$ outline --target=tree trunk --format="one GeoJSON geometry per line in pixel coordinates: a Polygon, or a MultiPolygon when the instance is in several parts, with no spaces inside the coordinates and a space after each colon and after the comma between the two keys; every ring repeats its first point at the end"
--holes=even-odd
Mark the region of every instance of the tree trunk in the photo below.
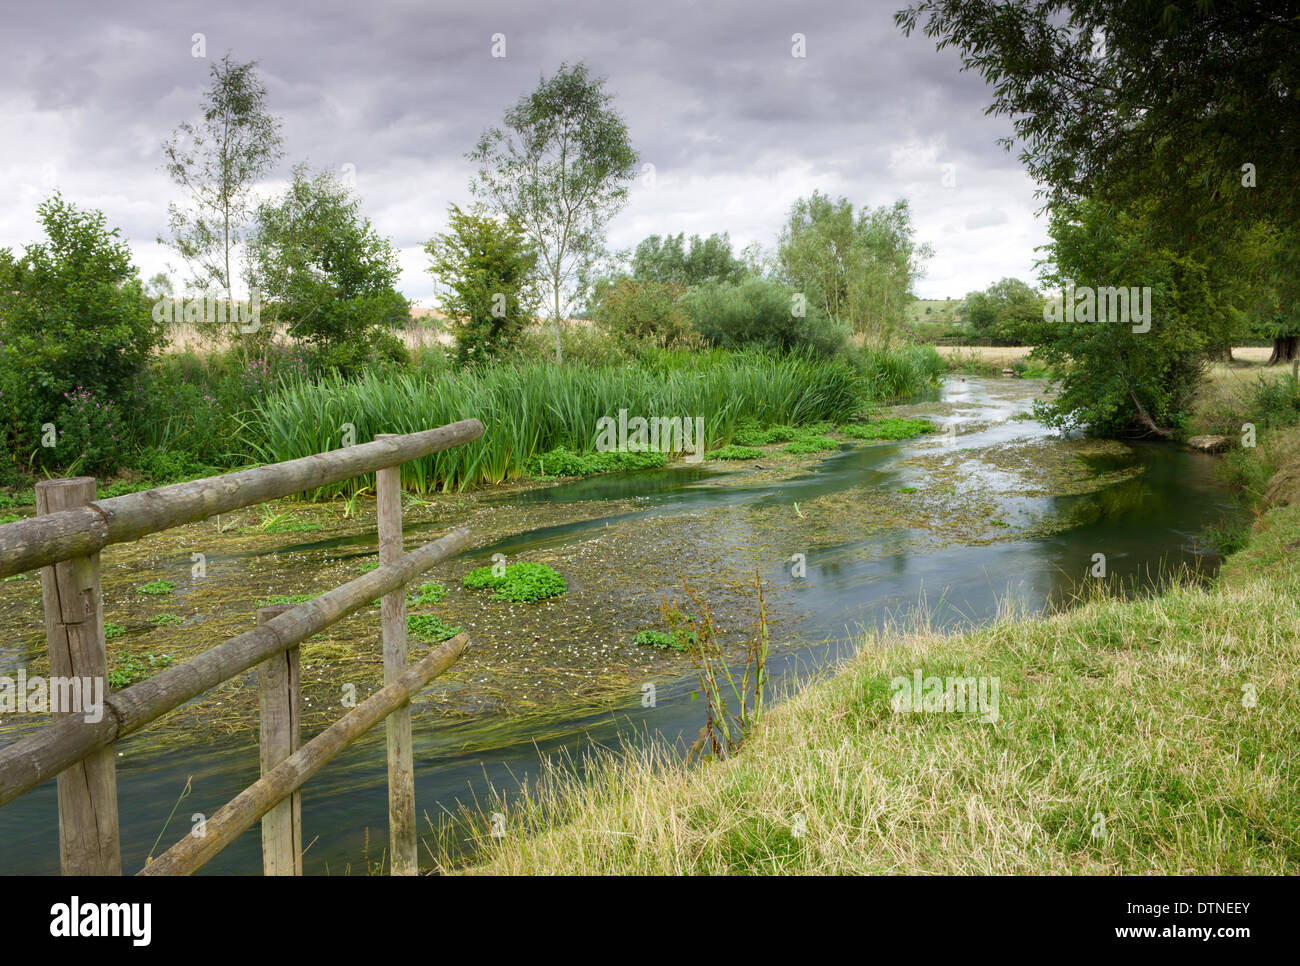
{"type": "Polygon", "coordinates": [[[561,333],[560,302],[560,284],[556,282],[553,289],[554,299],[555,345],[557,366],[562,364],[561,333]]]}
{"type": "Polygon", "coordinates": [[[1272,365],[1293,360],[1300,356],[1300,336],[1282,336],[1274,339],[1272,353],[1267,364],[1272,365]]]}
{"type": "Polygon", "coordinates": [[[1208,356],[1210,360],[1216,362],[1229,363],[1233,362],[1232,347],[1230,344],[1219,345],[1211,346],[1208,352],[1208,356]]]}

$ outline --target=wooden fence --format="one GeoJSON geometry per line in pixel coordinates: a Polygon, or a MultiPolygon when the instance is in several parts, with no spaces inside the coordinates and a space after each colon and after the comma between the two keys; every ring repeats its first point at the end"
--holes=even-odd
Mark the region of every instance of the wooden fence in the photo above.
{"type": "Polygon", "coordinates": [[[406,554],[402,552],[400,464],[480,438],[483,424],[472,419],[418,433],[377,436],[375,441],[294,460],[98,501],[93,478],[49,480],[36,484],[36,517],[0,526],[0,578],[40,567],[50,677],[108,680],[99,552],[105,546],[374,472],[378,510],[379,568],[302,604],[259,609],[254,628],[106,698],[100,721],[87,722],[83,713],[61,709],[50,724],[0,749],[0,807],[57,775],[61,866],[64,875],[121,875],[114,743],[226,680],[256,667],[259,687],[261,778],[207,820],[202,836],[191,833],[143,869],[141,875],[192,874],[261,818],[264,873],[270,875],[301,875],[302,823],[299,788],[333,757],[381,721],[386,721],[391,869],[394,874],[415,875],[417,868],[410,698],[459,658],[469,641],[464,633],[448,640],[408,667],[405,587],[434,564],[467,547],[469,532],[461,528],[406,554]],[[385,686],[300,747],[298,644],[380,597],[385,686]]]}

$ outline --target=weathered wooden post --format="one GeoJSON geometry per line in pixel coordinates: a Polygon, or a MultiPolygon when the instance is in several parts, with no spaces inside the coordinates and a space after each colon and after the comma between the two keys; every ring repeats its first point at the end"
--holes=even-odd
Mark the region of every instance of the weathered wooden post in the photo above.
{"type": "MultiPolygon", "coordinates": [[[[98,552],[42,567],[41,575],[42,595],[51,678],[50,693],[68,697],[76,687],[84,700],[96,696],[86,691],[87,683],[103,698],[107,691],[107,666],[99,556],[98,552]],[[54,687],[54,678],[63,678],[68,686],[54,687]]],[[[63,875],[121,875],[121,865],[114,746],[110,744],[63,771],[57,777],[61,860],[63,875]]],[[[43,515],[79,507],[96,500],[95,478],[81,477],[40,481],[35,485],[36,513],[43,515]]],[[[60,708],[55,717],[85,719],[86,711],[60,708]]]]}
{"type": "MultiPolygon", "coordinates": [[[[258,665],[260,774],[264,777],[281,762],[299,750],[301,709],[300,692],[299,647],[295,645],[258,665]]],[[[262,819],[262,847],[264,876],[302,876],[302,841],[301,792],[296,791],[274,806],[262,819]]],[[[290,604],[278,604],[257,609],[257,625],[263,624],[294,606],[290,604]]]]}
{"type": "MultiPolygon", "coordinates": [[[[418,865],[415,818],[412,729],[409,703],[405,703],[386,718],[389,793],[390,861],[392,875],[417,875],[418,865]]],[[[380,566],[397,561],[402,556],[402,538],[400,464],[376,471],[377,528],[380,566]]],[[[382,598],[381,611],[385,686],[390,685],[406,672],[408,663],[405,587],[401,587],[382,598]]],[[[394,434],[378,434],[375,441],[392,438],[394,434]]]]}

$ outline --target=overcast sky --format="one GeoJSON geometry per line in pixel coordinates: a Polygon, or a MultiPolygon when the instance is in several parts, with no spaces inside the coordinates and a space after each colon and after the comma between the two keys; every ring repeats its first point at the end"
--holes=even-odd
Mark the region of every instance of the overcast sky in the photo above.
{"type": "Polygon", "coordinates": [[[38,240],[35,206],[56,187],[78,205],[102,209],[129,240],[144,278],[178,262],[155,242],[177,193],[162,171],[161,143],[179,122],[196,117],[211,63],[229,49],[240,60],[258,60],[272,111],[283,119],[284,159],[264,190],[280,189],[291,166],[302,161],[338,172],[353,170],[365,213],[402,253],[402,291],[419,305],[433,305],[434,289],[422,245],[445,225],[448,202],[468,203],[471,167],[464,157],[483,129],[563,62],[585,61],[606,83],[653,178],[641,177],[609,233],[612,248],[631,247],[647,234],[729,232],[737,250],[753,240],[771,248],[789,204],[816,189],[871,207],[909,199],[920,239],[936,251],[916,292],[923,298],[957,297],[1008,275],[1033,280],[1034,247],[1047,241],[1032,183],[1014,157],[994,142],[1011,131],[1007,119],[984,116],[991,94],[978,74],[959,72],[958,58],[921,35],[905,38],[891,20],[903,0],[642,2],[316,2],[278,9],[265,3],[57,2],[45,0],[8,11],[0,67],[0,192],[0,248],[38,240]],[[506,57],[492,57],[493,34],[504,34],[506,57]],[[806,57],[792,56],[793,34],[805,35],[806,57]],[[204,36],[207,58],[192,56],[196,32],[204,36]]]}

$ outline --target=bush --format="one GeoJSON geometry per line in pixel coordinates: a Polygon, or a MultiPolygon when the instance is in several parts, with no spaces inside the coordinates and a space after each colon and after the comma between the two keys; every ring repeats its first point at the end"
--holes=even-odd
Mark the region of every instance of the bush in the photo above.
{"type": "Polygon", "coordinates": [[[798,351],[822,358],[850,352],[851,343],[848,329],[828,318],[821,308],[811,303],[804,305],[804,316],[795,315],[797,293],[790,287],[762,278],[749,278],[739,283],[713,282],[695,287],[684,294],[681,303],[694,328],[712,344],[727,348],[754,346],[780,351],[798,351]]]}
{"type": "Polygon", "coordinates": [[[58,443],[55,452],[61,466],[87,474],[110,473],[121,465],[129,449],[129,436],[125,421],[116,404],[109,400],[100,400],[89,390],[78,387],[64,394],[65,400],[54,421],[58,443]]]}
{"type": "Polygon", "coordinates": [[[662,347],[687,342],[693,334],[689,320],[678,302],[683,290],[681,286],[671,283],[621,278],[603,287],[598,293],[592,320],[605,331],[618,338],[646,341],[662,347]]]}
{"type": "MultiPolygon", "coordinates": [[[[110,400],[127,406],[132,380],[164,340],[162,321],[153,320],[128,248],[117,229],[108,230],[103,213],[80,211],[56,194],[37,208],[49,242],[29,245],[16,261],[9,249],[0,250],[0,372],[4,373],[1,390],[10,421],[10,446],[19,453],[34,448],[43,455],[61,458],[64,454],[39,447],[40,425],[64,417],[81,418],[76,412],[63,412],[70,393],[87,392],[102,405],[110,400]]],[[[87,451],[87,460],[112,464],[119,457],[105,446],[95,458],[87,451]]]]}

